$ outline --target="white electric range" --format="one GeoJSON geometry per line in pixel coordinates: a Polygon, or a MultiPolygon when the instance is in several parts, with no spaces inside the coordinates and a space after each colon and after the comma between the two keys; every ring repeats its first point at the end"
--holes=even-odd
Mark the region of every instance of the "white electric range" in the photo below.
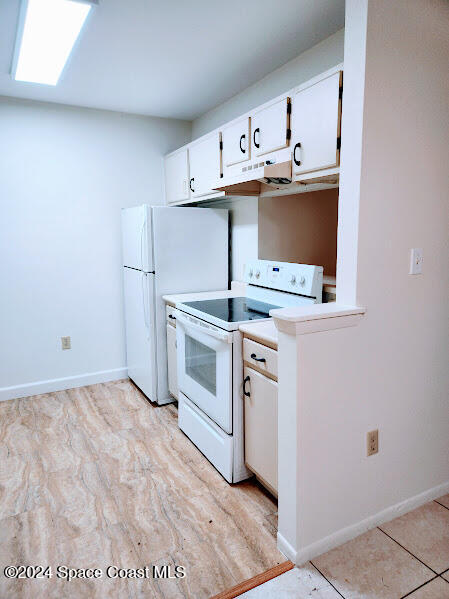
{"type": "Polygon", "coordinates": [[[228,482],[238,482],[253,475],[245,466],[244,459],[242,335],[238,329],[241,324],[270,318],[269,312],[274,309],[322,302],[323,267],[290,263],[256,260],[245,264],[244,280],[247,284],[245,296],[181,302],[176,304],[179,402],[178,419],[179,426],[228,482]]]}

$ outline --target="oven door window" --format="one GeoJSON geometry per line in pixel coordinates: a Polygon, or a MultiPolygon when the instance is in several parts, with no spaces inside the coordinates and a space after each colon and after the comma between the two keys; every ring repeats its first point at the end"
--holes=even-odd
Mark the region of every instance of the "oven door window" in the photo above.
{"type": "Polygon", "coordinates": [[[232,334],[218,329],[214,331],[200,325],[195,322],[191,323],[179,319],[176,326],[177,342],[178,372],[178,381],[179,391],[189,399],[228,434],[232,434],[232,381],[233,339],[232,334]]]}
{"type": "Polygon", "coordinates": [[[185,335],[185,364],[186,374],[200,385],[212,395],[216,396],[217,387],[216,366],[217,360],[216,351],[205,345],[187,334],[185,335]]]}

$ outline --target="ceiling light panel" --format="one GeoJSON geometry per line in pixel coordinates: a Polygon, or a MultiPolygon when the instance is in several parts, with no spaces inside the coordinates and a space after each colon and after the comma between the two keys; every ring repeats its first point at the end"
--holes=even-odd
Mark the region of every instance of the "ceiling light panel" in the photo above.
{"type": "Polygon", "coordinates": [[[15,80],[50,85],[56,85],[83,26],[92,7],[92,2],[73,0],[23,0],[16,44],[15,58],[12,75],[15,80]]]}

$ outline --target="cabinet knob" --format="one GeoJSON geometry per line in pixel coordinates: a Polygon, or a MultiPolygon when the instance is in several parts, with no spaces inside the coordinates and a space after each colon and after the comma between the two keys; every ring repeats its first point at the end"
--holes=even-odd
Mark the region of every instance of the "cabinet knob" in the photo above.
{"type": "Polygon", "coordinates": [[[194,181],[194,177],[192,178],[191,178],[189,182],[189,186],[191,191],[194,192],[194,188],[193,185],[194,181]]]}

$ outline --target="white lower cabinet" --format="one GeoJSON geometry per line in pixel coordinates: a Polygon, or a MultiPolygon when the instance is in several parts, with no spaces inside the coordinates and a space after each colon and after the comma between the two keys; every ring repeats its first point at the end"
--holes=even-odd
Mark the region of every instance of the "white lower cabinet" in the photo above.
{"type": "Polygon", "coordinates": [[[245,390],[244,400],[245,408],[244,412],[245,424],[245,462],[247,466],[261,481],[270,491],[277,495],[278,479],[278,445],[277,424],[278,414],[277,410],[278,386],[277,382],[249,367],[244,366],[244,392],[245,390]]]}
{"type": "Polygon", "coordinates": [[[167,337],[168,381],[168,386],[170,394],[176,399],[178,399],[177,363],[176,333],[176,327],[167,323],[167,337]]]}

